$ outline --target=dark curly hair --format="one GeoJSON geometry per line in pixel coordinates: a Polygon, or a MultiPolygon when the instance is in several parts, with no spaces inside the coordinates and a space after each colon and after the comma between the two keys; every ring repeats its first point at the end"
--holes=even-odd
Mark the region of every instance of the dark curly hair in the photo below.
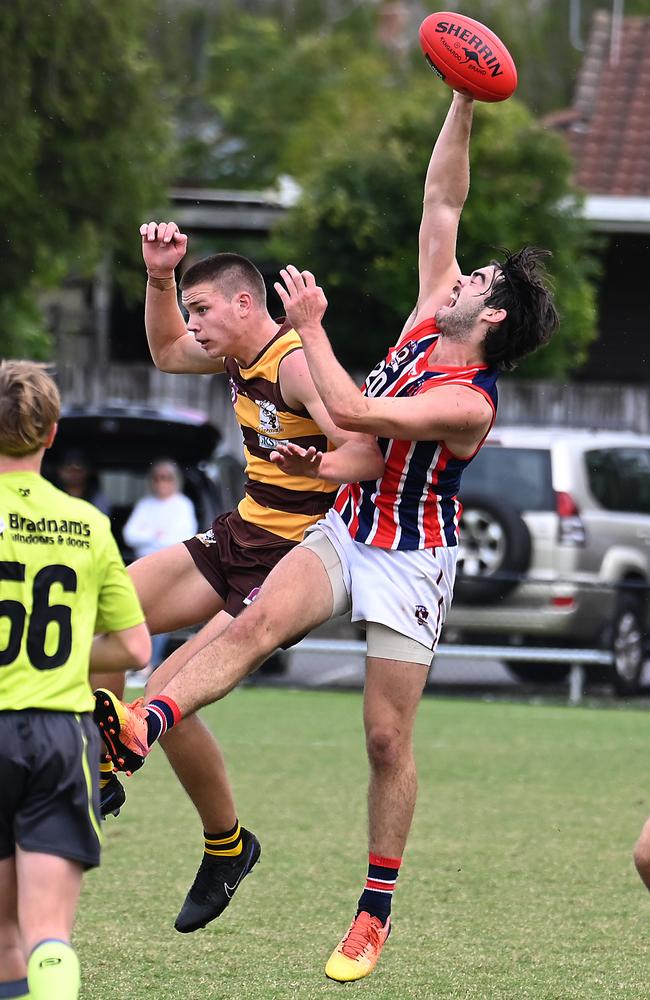
{"type": "Polygon", "coordinates": [[[506,310],[508,316],[500,323],[490,328],[483,342],[484,357],[488,365],[504,370],[511,370],[517,366],[518,361],[547,343],[559,325],[559,317],[553,301],[552,293],[543,261],[552,255],[549,251],[527,246],[514,253],[504,251],[505,257],[503,261],[495,260],[489,262],[495,266],[494,278],[484,303],[491,308],[506,310]]]}

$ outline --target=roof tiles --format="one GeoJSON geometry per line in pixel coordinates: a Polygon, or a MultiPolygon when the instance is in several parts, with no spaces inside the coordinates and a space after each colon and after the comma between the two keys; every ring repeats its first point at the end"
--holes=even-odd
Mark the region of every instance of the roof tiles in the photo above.
{"type": "Polygon", "coordinates": [[[547,123],[562,132],[568,140],[576,161],[575,181],[590,194],[650,196],[650,17],[628,16],[621,21],[620,34],[612,33],[612,19],[609,13],[600,10],[594,16],[591,34],[578,80],[573,108],[548,116],[547,123]]]}

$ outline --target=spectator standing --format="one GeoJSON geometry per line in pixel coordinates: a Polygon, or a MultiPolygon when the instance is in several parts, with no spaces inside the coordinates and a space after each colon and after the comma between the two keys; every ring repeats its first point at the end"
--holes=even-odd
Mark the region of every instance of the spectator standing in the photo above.
{"type": "MultiPolygon", "coordinates": [[[[196,534],[198,526],[193,502],[182,492],[182,475],[177,463],[162,458],[153,464],[150,475],[150,493],[137,502],[123,530],[124,541],[135,551],[137,558],[142,558],[196,534]]],[[[169,633],[160,633],[152,638],[152,667],[157,667],[163,659],[169,633]]]]}

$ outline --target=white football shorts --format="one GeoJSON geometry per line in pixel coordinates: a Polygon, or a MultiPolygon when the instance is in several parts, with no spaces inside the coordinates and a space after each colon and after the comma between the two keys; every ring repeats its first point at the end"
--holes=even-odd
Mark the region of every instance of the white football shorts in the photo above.
{"type": "Polygon", "coordinates": [[[324,564],[331,582],[334,598],[332,618],[351,611],[351,621],[367,621],[368,655],[427,664],[431,662],[452,598],[458,547],[442,547],[424,550],[389,550],[353,541],[338,512],[330,510],[325,517],[310,529],[301,545],[315,552],[324,564]]]}

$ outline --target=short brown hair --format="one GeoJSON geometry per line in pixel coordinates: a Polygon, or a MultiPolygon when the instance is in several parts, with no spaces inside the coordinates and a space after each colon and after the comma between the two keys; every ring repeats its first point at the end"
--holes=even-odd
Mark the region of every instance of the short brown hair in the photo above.
{"type": "Polygon", "coordinates": [[[215,285],[220,293],[227,299],[231,299],[241,290],[248,291],[258,307],[263,308],[266,304],[266,289],[262,275],[255,265],[247,258],[235,253],[225,252],[215,254],[198,261],[183,274],[179,287],[184,290],[206,281],[215,285]]]}
{"type": "Polygon", "coordinates": [[[0,364],[0,454],[17,457],[27,456],[36,452],[43,446],[59,417],[61,406],[58,388],[47,372],[45,365],[27,361],[3,360],[0,364]]]}

